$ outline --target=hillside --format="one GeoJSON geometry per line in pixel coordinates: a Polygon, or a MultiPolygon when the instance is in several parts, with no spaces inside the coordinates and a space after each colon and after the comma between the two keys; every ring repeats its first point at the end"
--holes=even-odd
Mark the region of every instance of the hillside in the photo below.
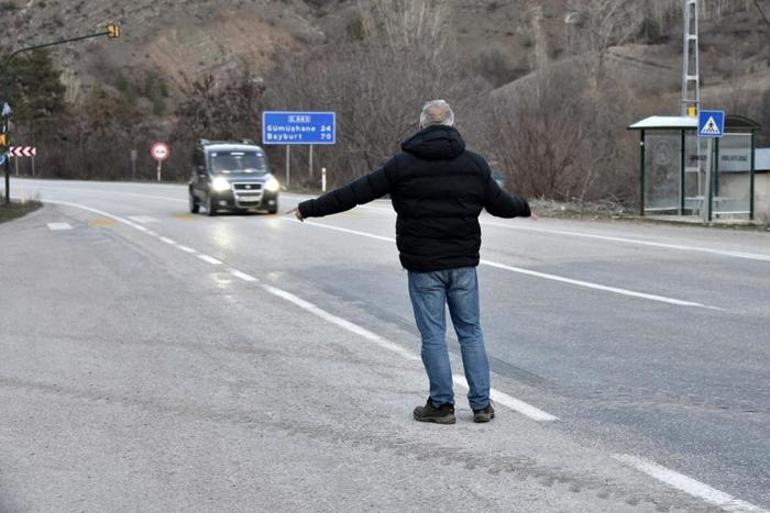
{"type": "MultiPolygon", "coordinates": [[[[138,0],[128,3],[112,0],[3,0],[0,5],[3,26],[14,28],[0,35],[0,46],[5,49],[95,31],[112,21],[122,24],[123,36],[118,42],[98,41],[58,48],[56,52],[71,101],[76,101],[87,90],[97,84],[126,89],[127,85],[144,83],[148,74],[162,78],[173,91],[184,81],[207,73],[220,74],[245,63],[257,76],[266,73],[273,64],[275,48],[300,50],[334,44],[347,36],[359,10],[358,1],[288,0],[238,0],[230,1],[202,0],[162,1],[138,0]]],[[[556,0],[542,2],[478,0],[456,1],[442,2],[449,12],[444,29],[456,39],[461,59],[498,86],[529,73],[536,66],[534,52],[541,32],[551,61],[568,60],[583,49],[572,46],[567,19],[575,2],[556,0]],[[533,23],[534,12],[540,17],[536,28],[533,23]]],[[[705,85],[718,84],[751,75],[753,84],[770,75],[770,31],[752,9],[717,10],[720,0],[704,0],[704,22],[702,26],[703,70],[705,85]]],[[[646,43],[612,50],[630,68],[644,69],[641,77],[657,76],[654,82],[675,90],[678,85],[680,23],[673,7],[673,18],[669,15],[646,43]]]]}
{"type": "MultiPolygon", "coordinates": [[[[8,49],[101,30],[109,21],[121,24],[123,36],[117,41],[102,39],[58,48],[50,52],[49,77],[59,70],[67,92],[56,109],[49,108],[46,95],[33,96],[41,103],[15,119],[16,137],[39,146],[38,170],[47,176],[112,179],[154,177],[154,165],[147,151],[140,151],[136,175],[127,158],[133,150],[149,148],[154,140],[167,140],[174,150],[163,171],[168,179],[185,180],[196,139],[259,138],[262,110],[271,109],[336,110],[339,136],[334,146],[316,149],[314,164],[329,168],[332,186],[361,175],[376,167],[414,131],[416,110],[428,97],[448,98],[458,112],[458,125],[469,145],[488,156],[492,165],[527,195],[579,202],[604,200],[629,205],[635,203],[638,142],[625,131],[629,123],[649,114],[678,114],[681,66],[682,20],[680,0],[283,0],[138,0],[128,3],[111,0],[0,0],[0,18],[10,30],[0,34],[0,48],[8,49]]],[[[770,14],[770,0],[702,0],[701,32],[703,104],[757,119],[767,130],[760,144],[770,144],[770,25],[759,12],[770,14]]],[[[294,176],[301,186],[318,186],[305,150],[292,151],[292,164],[309,172],[294,176]]],[[[275,169],[284,169],[286,153],[278,147],[266,148],[275,169]]],[[[43,82],[32,78],[23,83],[30,89],[43,82]]]]}

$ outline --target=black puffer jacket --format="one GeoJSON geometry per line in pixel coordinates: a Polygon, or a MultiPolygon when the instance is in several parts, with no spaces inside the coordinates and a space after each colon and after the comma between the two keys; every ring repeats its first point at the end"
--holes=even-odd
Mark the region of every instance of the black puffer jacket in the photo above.
{"type": "Polygon", "coordinates": [[[396,225],[397,245],[403,267],[411,271],[424,272],[478,265],[481,234],[478,218],[483,207],[492,215],[508,218],[531,216],[529,205],[525,199],[510,195],[501,189],[492,177],[489,166],[483,157],[465,149],[464,141],[456,129],[445,126],[433,126],[423,130],[402,144],[402,152],[389,159],[382,168],[343,187],[317,198],[300,203],[299,210],[303,217],[320,217],[345,211],[388,194],[398,215],[396,225]]]}

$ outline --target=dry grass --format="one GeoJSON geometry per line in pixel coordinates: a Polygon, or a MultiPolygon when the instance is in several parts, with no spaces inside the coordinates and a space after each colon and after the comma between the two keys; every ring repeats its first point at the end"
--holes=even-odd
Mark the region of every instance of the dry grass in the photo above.
{"type": "Polygon", "coordinates": [[[13,201],[8,205],[0,204],[0,223],[16,219],[36,210],[43,205],[37,201],[29,201],[21,202],[13,201]]]}

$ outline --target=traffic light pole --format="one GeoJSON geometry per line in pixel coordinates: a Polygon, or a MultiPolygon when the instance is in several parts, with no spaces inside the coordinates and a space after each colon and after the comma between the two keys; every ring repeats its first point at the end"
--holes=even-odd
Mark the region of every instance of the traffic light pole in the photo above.
{"type": "MultiPolygon", "coordinates": [[[[11,80],[9,70],[9,66],[14,57],[22,53],[65,44],[93,38],[106,36],[113,39],[119,37],[120,32],[118,26],[114,24],[109,24],[107,30],[102,32],[71,38],[64,39],[48,43],[22,48],[11,53],[3,62],[3,68],[5,71],[5,81],[4,102],[10,105],[9,96],[11,80]]],[[[4,165],[5,183],[5,205],[10,205],[10,163],[7,154],[4,165]]],[[[10,140],[9,136],[10,126],[10,115],[6,115],[4,119],[3,133],[6,133],[6,146],[10,148],[10,140]]]]}

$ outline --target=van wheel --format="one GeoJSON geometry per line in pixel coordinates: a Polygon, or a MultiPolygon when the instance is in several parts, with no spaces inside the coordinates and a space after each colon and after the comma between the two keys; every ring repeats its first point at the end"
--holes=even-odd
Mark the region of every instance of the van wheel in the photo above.
{"type": "Polygon", "coordinates": [[[200,205],[198,200],[191,191],[189,194],[189,209],[191,213],[196,214],[198,213],[200,209],[200,205]]]}
{"type": "Polygon", "coordinates": [[[212,199],[210,195],[207,198],[207,205],[206,203],[207,211],[207,215],[210,216],[216,216],[217,214],[217,210],[212,199]]]}

